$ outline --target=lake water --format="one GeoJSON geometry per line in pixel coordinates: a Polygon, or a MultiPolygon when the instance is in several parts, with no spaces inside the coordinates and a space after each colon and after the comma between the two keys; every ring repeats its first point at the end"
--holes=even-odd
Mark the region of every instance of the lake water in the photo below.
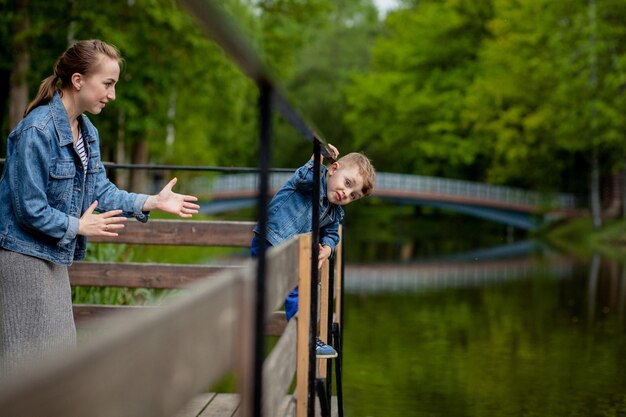
{"type": "Polygon", "coordinates": [[[604,262],[579,261],[558,256],[534,254],[501,258],[494,260],[484,258],[407,263],[391,262],[359,268],[355,265],[347,267],[346,278],[343,383],[344,393],[344,415],[349,417],[514,416],[626,416],[626,275],[620,266],[604,262]]]}

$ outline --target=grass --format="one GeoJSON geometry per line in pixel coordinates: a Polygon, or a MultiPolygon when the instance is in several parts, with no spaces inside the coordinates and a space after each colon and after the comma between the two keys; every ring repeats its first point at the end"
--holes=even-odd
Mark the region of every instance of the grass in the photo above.
{"type": "Polygon", "coordinates": [[[600,230],[594,230],[591,219],[589,218],[580,218],[559,224],[541,234],[541,238],[546,240],[549,243],[561,251],[583,258],[589,258],[593,253],[597,253],[609,259],[626,263],[626,220],[605,220],[600,230]]]}

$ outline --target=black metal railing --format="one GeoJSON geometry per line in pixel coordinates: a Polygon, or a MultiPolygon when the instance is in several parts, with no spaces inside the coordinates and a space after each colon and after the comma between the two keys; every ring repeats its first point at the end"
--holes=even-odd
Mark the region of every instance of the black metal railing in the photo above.
{"type": "MultiPolygon", "coordinates": [[[[270,162],[272,109],[276,108],[290,124],[294,126],[305,138],[313,143],[314,165],[314,177],[312,225],[311,284],[311,314],[309,334],[309,348],[308,403],[307,416],[313,417],[315,413],[315,396],[318,383],[315,378],[315,345],[317,316],[317,292],[318,272],[317,268],[319,233],[320,154],[332,159],[330,149],[327,143],[310,123],[305,120],[287,98],[282,89],[246,38],[228,15],[208,0],[181,0],[180,2],[196,19],[201,29],[221,46],[242,71],[255,82],[259,91],[258,107],[260,124],[259,140],[260,144],[259,157],[260,181],[258,204],[260,235],[259,258],[257,276],[257,293],[255,331],[255,343],[253,389],[253,413],[255,417],[261,415],[263,343],[263,314],[264,310],[266,263],[265,258],[266,250],[267,198],[270,162]]],[[[329,401],[320,401],[324,406],[323,415],[329,415],[329,401]]],[[[323,393],[324,389],[317,391],[323,393]]]]}

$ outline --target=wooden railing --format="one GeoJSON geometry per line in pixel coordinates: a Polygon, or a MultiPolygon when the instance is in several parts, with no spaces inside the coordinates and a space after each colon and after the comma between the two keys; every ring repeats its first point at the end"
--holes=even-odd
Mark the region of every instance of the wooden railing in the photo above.
{"type": "MultiPolygon", "coordinates": [[[[172,417],[200,393],[205,392],[231,371],[235,372],[239,395],[238,416],[253,415],[252,387],[249,381],[252,373],[256,261],[251,259],[236,267],[96,262],[79,262],[70,268],[70,278],[73,285],[161,288],[184,288],[184,292],[156,307],[74,306],[78,323],[90,318],[106,328],[106,332],[73,352],[30,367],[10,380],[0,382],[0,415],[13,417],[58,416],[172,417]],[[120,312],[106,317],[112,311],[120,312]]],[[[308,403],[308,376],[311,235],[299,235],[268,251],[264,318],[269,332],[281,336],[263,363],[262,416],[306,416],[308,403]],[[286,296],[295,286],[299,285],[299,314],[287,324],[283,314],[276,311],[283,303],[286,296]],[[295,375],[297,384],[296,393],[288,393],[295,375]]],[[[218,246],[248,246],[252,235],[252,222],[235,222],[155,221],[144,224],[129,222],[124,233],[115,239],[115,243],[218,246]]],[[[340,298],[323,294],[320,298],[320,329],[322,339],[326,340],[329,314],[339,319],[340,298]]],[[[321,274],[321,286],[328,288],[329,265],[326,261],[321,274]]],[[[337,289],[340,288],[340,254],[335,263],[337,289]]],[[[318,361],[318,376],[326,376],[326,361],[318,361]]]]}

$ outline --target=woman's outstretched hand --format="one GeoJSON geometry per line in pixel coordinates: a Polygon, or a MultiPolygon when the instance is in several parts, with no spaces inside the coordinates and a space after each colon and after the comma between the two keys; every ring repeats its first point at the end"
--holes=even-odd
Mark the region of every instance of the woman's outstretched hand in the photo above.
{"type": "Polygon", "coordinates": [[[188,195],[183,195],[173,192],[172,189],[177,182],[177,178],[173,178],[159,193],[159,194],[148,197],[142,209],[144,211],[158,210],[177,215],[184,218],[189,218],[198,213],[200,206],[192,202],[198,201],[197,197],[188,195]]]}
{"type": "Polygon", "coordinates": [[[114,210],[99,214],[92,214],[97,207],[99,201],[95,200],[83,214],[79,220],[79,227],[78,234],[85,236],[102,236],[113,237],[118,236],[117,231],[125,227],[122,223],[126,221],[127,217],[115,217],[122,213],[122,210],[114,210]]]}

